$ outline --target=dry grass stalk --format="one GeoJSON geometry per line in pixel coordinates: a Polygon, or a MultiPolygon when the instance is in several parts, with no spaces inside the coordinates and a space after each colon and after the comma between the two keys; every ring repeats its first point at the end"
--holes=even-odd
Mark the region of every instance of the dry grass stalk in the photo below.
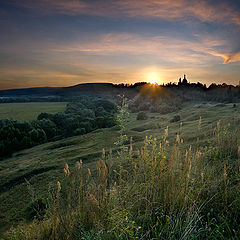
{"type": "Polygon", "coordinates": [[[57,238],[57,228],[59,221],[57,207],[60,196],[61,184],[58,180],[57,185],[57,190],[56,199],[54,200],[53,207],[53,224],[52,222],[53,235],[52,235],[54,240],[58,239],[57,238]]]}

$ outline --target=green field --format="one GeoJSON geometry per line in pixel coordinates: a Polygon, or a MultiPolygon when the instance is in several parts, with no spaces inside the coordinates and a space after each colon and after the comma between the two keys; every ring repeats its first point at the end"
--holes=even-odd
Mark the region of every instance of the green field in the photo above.
{"type": "Polygon", "coordinates": [[[31,102],[29,103],[8,103],[0,104],[0,119],[9,118],[16,120],[28,121],[36,119],[38,115],[42,112],[53,113],[61,112],[65,110],[66,104],[66,102],[31,102]]]}
{"type": "MultiPolygon", "coordinates": [[[[96,161],[101,157],[102,148],[105,148],[106,152],[111,148],[116,151],[114,143],[119,135],[119,131],[117,126],[107,129],[101,129],[85,135],[72,137],[55,142],[46,143],[14,154],[11,158],[7,158],[0,162],[0,220],[1,232],[17,224],[20,220],[24,219],[24,210],[31,200],[31,198],[46,197],[51,186],[56,186],[57,181],[63,177],[63,169],[66,162],[71,167],[82,158],[85,168],[91,168],[93,176],[96,171],[96,161]],[[26,179],[31,185],[31,192],[27,186],[26,179]]],[[[235,125],[240,122],[240,104],[233,108],[233,104],[208,104],[195,104],[187,105],[177,112],[164,115],[152,113],[148,120],[136,120],[136,114],[130,114],[130,119],[126,131],[128,136],[133,138],[133,146],[135,152],[143,143],[145,136],[152,136],[161,139],[167,126],[169,127],[169,140],[170,144],[174,143],[179,130],[183,139],[183,143],[181,147],[184,152],[191,145],[195,148],[197,139],[199,137],[199,146],[204,147],[208,147],[211,141],[213,131],[219,119],[222,124],[231,124],[235,125]],[[171,123],[170,120],[176,115],[180,115],[181,119],[179,122],[171,123]],[[199,118],[202,117],[201,131],[198,130],[199,118]],[[182,122],[182,127],[180,131],[180,122],[182,122]]],[[[62,111],[67,103],[26,103],[24,104],[8,104],[0,105],[1,117],[13,117],[18,120],[23,110],[24,114],[23,120],[33,119],[38,114],[43,111],[52,112],[62,111]],[[14,114],[14,107],[18,113],[14,114]],[[12,107],[11,110],[6,107],[12,107]],[[35,112],[31,112],[33,108],[35,112]],[[6,115],[3,114],[4,110],[6,115]]]]}

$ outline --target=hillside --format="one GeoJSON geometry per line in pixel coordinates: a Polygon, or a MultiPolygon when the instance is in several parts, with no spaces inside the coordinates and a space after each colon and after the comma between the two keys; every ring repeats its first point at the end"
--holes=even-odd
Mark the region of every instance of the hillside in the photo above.
{"type": "MultiPolygon", "coordinates": [[[[21,220],[25,219],[25,209],[33,199],[41,198],[45,199],[48,195],[49,189],[55,188],[57,181],[61,181],[63,174],[63,169],[66,162],[71,169],[77,161],[82,160],[86,170],[89,167],[95,176],[96,168],[96,162],[101,156],[102,150],[104,147],[107,153],[111,147],[115,156],[117,150],[114,143],[119,136],[119,130],[117,126],[108,129],[100,129],[84,135],[72,137],[58,141],[44,144],[16,153],[11,157],[0,162],[0,173],[1,177],[0,182],[0,224],[2,232],[17,224],[21,220]]],[[[153,138],[161,139],[167,126],[169,133],[168,140],[170,144],[174,143],[178,132],[181,131],[181,137],[183,141],[181,148],[184,152],[191,144],[193,149],[196,148],[196,142],[199,137],[198,144],[201,148],[208,147],[213,136],[212,133],[219,119],[224,126],[230,124],[229,128],[233,130],[240,122],[240,107],[239,102],[234,109],[232,104],[218,104],[208,103],[206,104],[185,104],[182,109],[176,112],[162,115],[158,113],[149,113],[149,120],[136,120],[136,114],[130,114],[130,120],[127,124],[126,132],[128,136],[133,138],[133,145],[134,151],[142,145],[144,140],[145,136],[153,136],[153,138]],[[180,121],[175,122],[171,121],[176,115],[180,115],[180,121]],[[198,130],[199,120],[201,116],[201,131],[198,130]],[[182,122],[182,126],[180,131],[180,122],[182,122]]]]}
{"type": "Polygon", "coordinates": [[[4,98],[8,98],[13,97],[13,98],[28,97],[37,98],[42,97],[65,97],[69,98],[74,96],[89,95],[98,96],[111,97],[111,98],[120,94],[126,94],[127,96],[130,94],[135,96],[138,91],[137,88],[127,88],[127,86],[115,85],[111,83],[87,83],[85,84],[78,84],[73,86],[65,87],[43,87],[16,89],[0,90],[0,97],[4,98]]]}

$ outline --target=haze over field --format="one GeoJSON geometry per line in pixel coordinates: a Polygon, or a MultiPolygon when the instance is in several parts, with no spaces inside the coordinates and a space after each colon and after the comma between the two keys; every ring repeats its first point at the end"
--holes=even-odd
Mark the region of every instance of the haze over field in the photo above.
{"type": "Polygon", "coordinates": [[[240,4],[238,0],[223,1],[210,0],[198,1],[175,0],[165,1],[141,0],[137,1],[131,0],[105,0],[100,1],[74,0],[41,0],[37,1],[25,0],[0,1],[0,89],[47,86],[68,86],[81,83],[94,82],[132,83],[142,81],[164,83],[177,81],[180,75],[184,73],[191,77],[190,81],[208,84],[213,82],[237,85],[239,81],[240,67],[240,4]]]}

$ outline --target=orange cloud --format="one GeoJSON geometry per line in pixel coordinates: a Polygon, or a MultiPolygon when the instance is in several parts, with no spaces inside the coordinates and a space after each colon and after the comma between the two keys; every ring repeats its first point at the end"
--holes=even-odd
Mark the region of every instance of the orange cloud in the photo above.
{"type": "Polygon", "coordinates": [[[215,52],[211,52],[212,55],[222,57],[224,60],[223,64],[227,64],[231,62],[236,62],[240,61],[240,51],[237,52],[229,54],[223,54],[215,52]]]}
{"type": "Polygon", "coordinates": [[[226,57],[224,63],[225,64],[229,63],[230,62],[235,62],[240,61],[240,50],[239,52],[233,53],[226,55],[226,57]]]}

